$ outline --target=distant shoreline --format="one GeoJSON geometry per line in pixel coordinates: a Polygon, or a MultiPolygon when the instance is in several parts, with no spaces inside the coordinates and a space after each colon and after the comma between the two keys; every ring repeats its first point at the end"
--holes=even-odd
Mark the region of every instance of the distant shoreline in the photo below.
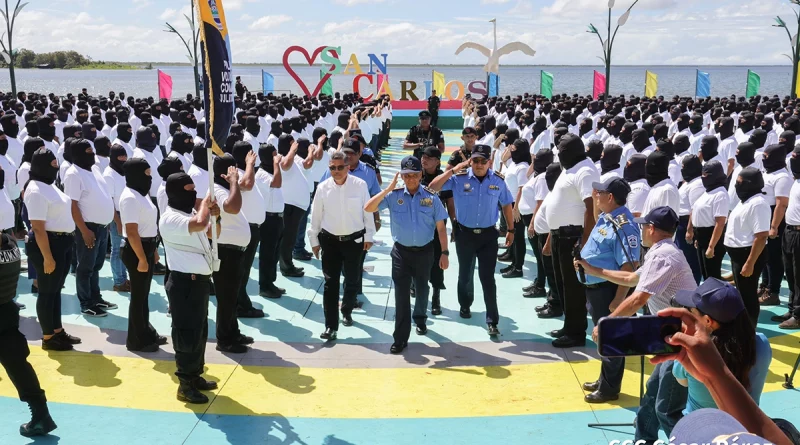
{"type": "MultiPolygon", "coordinates": [[[[107,62],[104,64],[94,64],[83,67],[74,68],[78,70],[85,69],[98,70],[111,69],[118,70],[122,69],[139,70],[143,70],[147,66],[151,64],[153,68],[162,67],[191,67],[191,64],[179,62],[172,63],[164,62],[107,62]]],[[[771,68],[790,67],[790,65],[747,65],[741,64],[719,65],[628,65],[618,64],[620,65],[613,65],[612,69],[616,67],[679,68],[694,68],[698,67],[709,68],[744,67],[759,68],[764,67],[771,68]]],[[[429,67],[434,68],[439,67],[462,68],[483,68],[483,65],[477,64],[390,64],[391,67],[398,68],[424,68],[429,67]]],[[[569,65],[557,64],[553,65],[539,64],[531,64],[519,65],[509,64],[501,66],[508,68],[536,68],[559,67],[590,68],[596,68],[600,65],[569,65]]],[[[283,64],[277,63],[234,63],[233,66],[248,67],[283,67],[283,64]]]]}

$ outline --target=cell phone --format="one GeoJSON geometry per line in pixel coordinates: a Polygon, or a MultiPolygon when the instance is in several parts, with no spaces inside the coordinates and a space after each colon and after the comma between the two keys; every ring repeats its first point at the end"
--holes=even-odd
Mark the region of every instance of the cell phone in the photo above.
{"type": "Polygon", "coordinates": [[[351,136],[357,134],[361,135],[362,134],[362,130],[360,129],[353,129],[349,131],[351,136]]]}
{"type": "Polygon", "coordinates": [[[666,343],[665,338],[682,330],[682,323],[680,319],[675,317],[643,316],[635,317],[614,317],[601,319],[598,325],[598,351],[601,356],[608,357],[640,356],[645,355],[667,355],[676,353],[680,351],[680,346],[676,346],[666,343]]]}

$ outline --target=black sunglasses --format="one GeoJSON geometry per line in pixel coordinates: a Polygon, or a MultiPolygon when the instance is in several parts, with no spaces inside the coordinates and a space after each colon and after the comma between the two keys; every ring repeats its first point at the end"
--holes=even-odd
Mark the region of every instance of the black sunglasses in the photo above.
{"type": "Polygon", "coordinates": [[[342,165],[336,166],[332,165],[330,166],[329,167],[330,171],[342,171],[346,169],[348,167],[344,165],[342,165]]]}

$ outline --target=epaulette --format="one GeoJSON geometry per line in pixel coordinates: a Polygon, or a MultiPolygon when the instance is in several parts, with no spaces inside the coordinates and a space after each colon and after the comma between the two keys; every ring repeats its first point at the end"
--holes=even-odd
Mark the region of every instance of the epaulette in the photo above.
{"type": "Polygon", "coordinates": [[[423,189],[429,193],[430,193],[433,195],[438,195],[438,192],[437,192],[431,188],[430,188],[427,186],[422,186],[423,189]]]}
{"type": "Polygon", "coordinates": [[[504,175],[496,171],[494,171],[494,174],[500,178],[504,180],[505,179],[504,175]]]}
{"type": "Polygon", "coordinates": [[[467,171],[465,170],[463,170],[459,172],[454,174],[456,176],[466,175],[467,173],[467,171]]]}
{"type": "Polygon", "coordinates": [[[405,189],[405,187],[403,186],[397,186],[396,188],[392,190],[393,192],[397,191],[401,191],[405,189]]]}
{"type": "Polygon", "coordinates": [[[365,165],[374,171],[375,169],[375,167],[368,163],[364,163],[365,165]]]}

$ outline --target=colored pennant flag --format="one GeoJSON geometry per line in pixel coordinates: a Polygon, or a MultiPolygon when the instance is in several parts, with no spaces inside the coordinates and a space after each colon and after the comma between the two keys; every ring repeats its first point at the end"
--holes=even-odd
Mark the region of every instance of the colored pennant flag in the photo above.
{"type": "Polygon", "coordinates": [[[756,73],[748,69],[747,83],[746,92],[746,98],[750,98],[759,94],[760,86],[761,85],[760,76],[756,73]]]}
{"type": "Polygon", "coordinates": [[[711,97],[711,85],[710,74],[708,73],[697,70],[696,87],[695,97],[711,97]]]}
{"type": "Polygon", "coordinates": [[[435,90],[437,96],[442,97],[445,93],[445,87],[446,83],[444,74],[434,71],[432,76],[433,80],[433,90],[435,90]]]}
{"type": "Polygon", "coordinates": [[[225,146],[234,118],[234,101],[235,91],[233,85],[231,73],[231,56],[229,35],[221,0],[196,1],[201,22],[200,32],[203,75],[204,97],[206,108],[206,146],[219,156],[224,154],[221,147],[225,146]]]}
{"type": "Polygon", "coordinates": [[[654,72],[646,71],[645,93],[644,96],[650,98],[657,96],[658,84],[658,77],[654,72]]]}
{"type": "Polygon", "coordinates": [[[273,75],[262,70],[262,90],[265,95],[274,92],[274,79],[273,75]]]}
{"type": "Polygon", "coordinates": [[[540,94],[551,100],[553,93],[553,89],[554,77],[551,73],[541,70],[540,90],[540,94]]]}
{"type": "Polygon", "coordinates": [[[595,69],[594,73],[593,88],[593,99],[598,100],[600,95],[605,93],[605,89],[606,77],[595,69]]]}
{"type": "MultiPolygon", "coordinates": [[[[329,96],[333,96],[333,89],[332,80],[329,76],[323,85],[319,93],[329,96]]],[[[323,70],[320,70],[320,80],[322,80],[325,76],[329,74],[329,73],[323,70]]]]}
{"type": "Polygon", "coordinates": [[[169,99],[172,97],[173,85],[172,77],[158,69],[158,81],[159,99],[169,99]]]}
{"type": "Polygon", "coordinates": [[[489,73],[488,80],[488,95],[491,97],[495,97],[499,95],[499,76],[494,73],[489,73]]]}

